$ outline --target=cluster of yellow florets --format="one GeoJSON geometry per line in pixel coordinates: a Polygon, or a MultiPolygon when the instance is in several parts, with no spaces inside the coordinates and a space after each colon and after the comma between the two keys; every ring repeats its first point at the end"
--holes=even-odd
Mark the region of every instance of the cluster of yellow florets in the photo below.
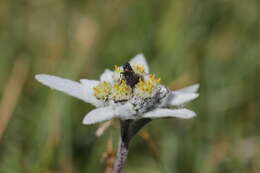
{"type": "Polygon", "coordinates": [[[153,86],[151,82],[150,83],[150,79],[149,81],[145,82],[141,80],[140,79],[136,86],[137,90],[136,94],[137,93],[138,95],[142,95],[145,91],[145,93],[149,93],[150,94],[152,92],[153,86]]]}
{"type": "Polygon", "coordinates": [[[156,84],[160,84],[161,80],[160,78],[156,78],[154,74],[153,74],[149,76],[149,80],[153,83],[156,84]]]}
{"type": "Polygon", "coordinates": [[[104,100],[108,99],[108,97],[111,92],[111,84],[107,82],[103,81],[105,82],[100,82],[97,86],[93,88],[94,92],[94,96],[98,99],[104,100]]]}
{"type": "Polygon", "coordinates": [[[130,96],[131,90],[131,88],[126,84],[125,80],[121,80],[120,82],[116,83],[112,86],[111,95],[112,99],[116,101],[124,100],[128,100],[130,96]]]}
{"type": "Polygon", "coordinates": [[[110,83],[106,82],[100,82],[97,86],[93,88],[94,92],[94,95],[97,99],[106,101],[110,96],[114,101],[117,101],[128,100],[130,96],[131,90],[131,88],[126,84],[125,80],[121,80],[120,82],[116,82],[115,84],[111,85],[110,83]]]}
{"type": "Polygon", "coordinates": [[[159,84],[160,84],[160,79],[155,77],[155,75],[150,75],[148,79],[145,81],[144,81],[140,79],[136,86],[135,94],[141,96],[147,97],[151,95],[155,87],[159,84]]]}
{"type": "Polygon", "coordinates": [[[119,72],[119,73],[123,72],[123,69],[119,66],[116,65],[114,66],[115,70],[114,72],[119,72]]]}
{"type": "Polygon", "coordinates": [[[113,74],[113,78],[114,82],[113,83],[105,82],[106,81],[101,82],[95,87],[93,88],[94,92],[94,95],[97,99],[106,101],[107,100],[111,98],[112,100],[116,101],[120,101],[129,100],[131,96],[138,96],[146,98],[147,97],[151,96],[155,88],[159,83],[160,85],[160,79],[155,77],[155,75],[150,75],[145,77],[145,73],[144,68],[142,65],[136,64],[132,66],[132,67],[135,73],[137,73],[140,77],[139,81],[135,86],[133,89],[128,85],[124,79],[122,79],[122,74],[123,70],[122,67],[116,66],[115,65],[115,70],[113,74]]]}
{"type": "Polygon", "coordinates": [[[112,77],[115,82],[120,82],[121,76],[121,74],[123,71],[122,67],[120,67],[115,65],[115,69],[113,73],[112,77]]]}
{"type": "Polygon", "coordinates": [[[138,64],[134,64],[133,67],[132,67],[135,72],[139,74],[144,74],[144,66],[138,64]]]}

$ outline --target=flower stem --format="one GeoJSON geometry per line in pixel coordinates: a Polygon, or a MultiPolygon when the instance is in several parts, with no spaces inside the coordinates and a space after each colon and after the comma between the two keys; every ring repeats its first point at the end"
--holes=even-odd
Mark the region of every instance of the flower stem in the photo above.
{"type": "Polygon", "coordinates": [[[129,126],[131,122],[129,121],[121,121],[121,135],[119,139],[117,154],[117,158],[115,163],[114,165],[114,169],[113,173],[121,173],[121,171],[127,158],[128,150],[128,142],[130,141],[129,136],[129,126]]]}
{"type": "Polygon", "coordinates": [[[128,151],[128,147],[131,139],[132,139],[139,130],[149,122],[150,122],[150,119],[142,119],[138,120],[122,120],[120,121],[121,127],[121,135],[119,139],[117,154],[117,158],[115,162],[114,167],[113,173],[121,173],[122,169],[127,158],[128,151]]]}
{"type": "Polygon", "coordinates": [[[117,159],[114,166],[114,170],[113,173],[121,173],[122,169],[127,158],[128,150],[128,144],[124,143],[121,137],[119,140],[117,155],[117,159]]]}

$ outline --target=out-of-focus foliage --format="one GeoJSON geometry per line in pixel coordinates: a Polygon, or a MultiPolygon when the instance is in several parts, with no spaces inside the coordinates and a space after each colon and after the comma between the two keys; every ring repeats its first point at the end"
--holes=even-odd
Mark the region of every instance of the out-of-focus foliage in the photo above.
{"type": "Polygon", "coordinates": [[[86,172],[91,173],[95,172],[110,171],[116,148],[119,131],[118,122],[114,121],[101,137],[94,136],[99,125],[86,126],[82,125],[82,119],[93,107],[73,98],[51,90],[35,81],[34,75],[40,73],[57,75],[76,80],[83,78],[97,78],[104,68],[113,68],[114,64],[120,65],[136,54],[143,51],[151,66],[151,71],[162,77],[163,83],[174,89],[197,82],[201,84],[201,97],[188,106],[199,115],[192,120],[166,119],[153,121],[132,141],[129,155],[124,172],[129,173],[173,173],[260,173],[260,79],[260,0],[218,0],[214,1],[192,0],[123,0],[112,0],[108,1],[92,0],[69,1],[63,0],[0,0],[0,150],[0,173],[17,173],[86,172]]]}

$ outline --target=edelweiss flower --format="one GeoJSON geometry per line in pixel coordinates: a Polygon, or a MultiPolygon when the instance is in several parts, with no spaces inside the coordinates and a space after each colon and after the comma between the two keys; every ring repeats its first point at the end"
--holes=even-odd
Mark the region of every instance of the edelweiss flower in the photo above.
{"type": "Polygon", "coordinates": [[[40,74],[35,76],[38,81],[47,86],[82,100],[95,106],[96,108],[88,113],[83,120],[83,124],[92,124],[105,121],[114,118],[119,118],[123,120],[135,120],[143,118],[152,118],[150,119],[167,117],[190,118],[194,117],[196,115],[193,111],[183,108],[185,104],[193,100],[199,96],[197,92],[200,85],[196,84],[180,90],[174,91],[169,90],[168,88],[160,84],[160,79],[155,76],[149,74],[149,68],[147,62],[142,54],[137,54],[129,63],[131,69],[127,69],[123,66],[115,66],[115,70],[113,71],[107,69],[100,77],[100,81],[94,80],[81,79],[80,82],[76,82],[66,79],[50,75],[40,74]]]}

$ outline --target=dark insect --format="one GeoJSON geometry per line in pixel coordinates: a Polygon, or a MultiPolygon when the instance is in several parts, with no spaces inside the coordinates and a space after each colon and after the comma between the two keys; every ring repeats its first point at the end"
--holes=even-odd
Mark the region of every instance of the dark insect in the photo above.
{"type": "Polygon", "coordinates": [[[133,89],[138,82],[139,82],[140,76],[136,74],[129,63],[125,63],[127,64],[123,65],[123,69],[124,71],[120,73],[123,75],[124,80],[125,80],[127,85],[128,85],[133,89]]]}

